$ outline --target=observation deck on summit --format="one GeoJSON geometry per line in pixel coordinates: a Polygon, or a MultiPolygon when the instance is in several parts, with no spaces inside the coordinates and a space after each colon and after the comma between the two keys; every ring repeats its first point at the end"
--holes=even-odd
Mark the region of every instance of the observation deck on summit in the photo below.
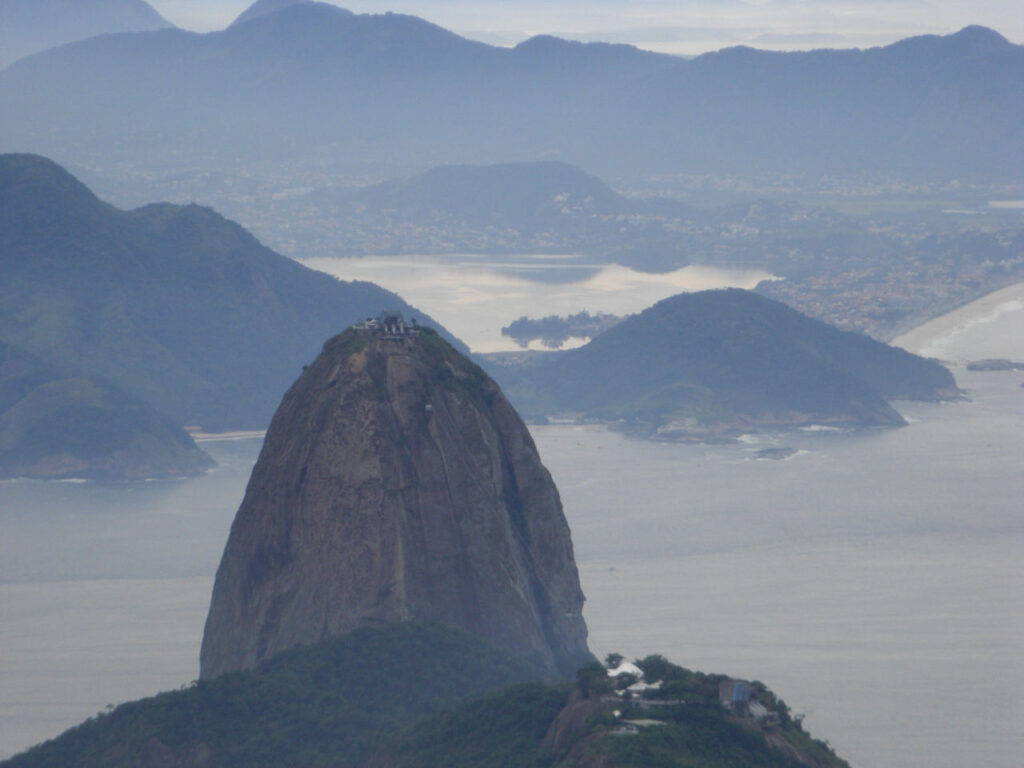
{"type": "Polygon", "coordinates": [[[408,324],[400,312],[384,312],[376,318],[367,318],[364,322],[356,324],[354,328],[358,333],[378,335],[385,339],[392,340],[401,340],[405,338],[419,335],[419,327],[414,317],[408,324]]]}

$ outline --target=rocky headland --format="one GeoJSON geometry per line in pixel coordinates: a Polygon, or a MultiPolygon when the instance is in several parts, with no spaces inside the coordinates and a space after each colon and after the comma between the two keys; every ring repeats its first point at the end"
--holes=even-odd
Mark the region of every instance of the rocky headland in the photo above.
{"type": "Polygon", "coordinates": [[[903,426],[906,422],[889,401],[954,399],[961,396],[952,376],[941,364],[852,332],[843,331],[802,314],[781,303],[749,291],[731,289],[682,294],[664,300],[610,328],[580,348],[504,362],[501,355],[491,355],[487,362],[517,408],[528,418],[540,420],[553,416],[607,424],[628,434],[659,440],[718,442],[759,430],[774,431],[816,425],[846,428],[903,426]]]}
{"type": "Polygon", "coordinates": [[[582,612],[583,601],[568,528],[557,491],[523,423],[492,379],[434,332],[402,324],[386,328],[375,323],[332,338],[287,393],[274,417],[233,526],[217,575],[202,647],[201,678],[252,666],[292,646],[313,644],[364,626],[423,619],[454,626],[546,669],[551,676],[570,676],[589,656],[582,612]]]}

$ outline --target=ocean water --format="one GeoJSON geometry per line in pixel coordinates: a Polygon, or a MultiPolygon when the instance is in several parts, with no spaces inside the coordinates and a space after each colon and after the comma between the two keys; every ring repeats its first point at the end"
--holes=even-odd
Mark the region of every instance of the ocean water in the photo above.
{"type": "MultiPolygon", "coordinates": [[[[859,768],[963,767],[1017,768],[1024,753],[1024,710],[1019,693],[1024,677],[1024,391],[1024,373],[971,373],[959,365],[954,372],[971,401],[947,404],[897,404],[912,425],[901,429],[852,432],[809,430],[782,436],[753,435],[738,445],[719,446],[664,445],[632,440],[602,429],[552,425],[533,429],[540,450],[559,487],[573,534],[584,591],[592,649],[601,656],[614,650],[631,657],[660,652],[683,666],[762,680],[786,700],[811,730],[859,768]],[[755,458],[761,447],[793,447],[795,454],[779,461],[755,458]]],[[[259,443],[258,439],[205,443],[221,467],[199,480],[125,485],[0,482],[0,755],[8,755],[68,728],[111,704],[188,684],[198,673],[198,652],[213,576],[259,443]]],[[[1024,322],[1004,295],[995,318],[974,324],[963,312],[907,344],[941,344],[944,357],[961,361],[975,356],[1024,358],[1024,322]]],[[[977,305],[975,318],[992,316],[991,306],[977,305]]]]}
{"type": "MultiPolygon", "coordinates": [[[[667,273],[643,273],[617,264],[595,263],[576,255],[535,254],[505,257],[476,254],[350,258],[318,258],[303,260],[302,264],[346,280],[368,280],[397,293],[414,306],[426,311],[477,353],[517,350],[519,345],[501,334],[501,328],[524,315],[537,318],[553,314],[567,315],[586,310],[593,314],[600,312],[622,315],[633,314],[667,297],[683,292],[730,287],[753,289],[760,281],[774,278],[769,272],[753,269],[730,269],[692,265],[667,273]]],[[[585,343],[585,339],[565,344],[565,348],[585,343]]]]}
{"type": "Polygon", "coordinates": [[[688,446],[639,443],[605,431],[546,427],[534,430],[538,444],[558,483],[570,520],[587,601],[586,614],[594,653],[621,652],[629,658],[658,652],[687,667],[763,680],[788,702],[815,735],[826,739],[855,766],[1016,766],[1024,753],[1024,709],[1016,693],[1024,677],[1024,525],[1021,520],[1024,491],[1024,417],[1018,403],[1013,419],[983,399],[989,385],[997,402],[1006,392],[981,380],[973,404],[902,407],[915,422],[905,429],[857,434],[809,432],[778,441],[799,451],[784,461],[753,459],[758,446],[688,446]]]}

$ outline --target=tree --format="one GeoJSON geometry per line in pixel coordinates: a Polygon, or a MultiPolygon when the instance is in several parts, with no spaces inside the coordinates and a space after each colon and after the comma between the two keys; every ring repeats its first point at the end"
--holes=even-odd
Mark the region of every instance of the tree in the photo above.
{"type": "Polygon", "coordinates": [[[612,690],[612,684],[605,668],[600,662],[592,661],[580,668],[577,672],[577,687],[586,699],[599,696],[612,690]]]}

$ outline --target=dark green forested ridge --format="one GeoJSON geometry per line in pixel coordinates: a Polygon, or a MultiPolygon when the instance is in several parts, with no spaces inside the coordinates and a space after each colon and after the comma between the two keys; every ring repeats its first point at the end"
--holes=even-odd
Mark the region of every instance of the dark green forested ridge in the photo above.
{"type": "Polygon", "coordinates": [[[9,768],[31,766],[91,768],[115,768],[139,765],[144,755],[171,756],[185,766],[331,766],[364,764],[396,727],[494,689],[539,676],[537,670],[505,656],[453,629],[417,624],[396,624],[378,629],[361,629],[343,637],[281,654],[251,670],[195,682],[191,687],[119,706],[3,764],[9,768]]]}
{"type": "Polygon", "coordinates": [[[653,430],[671,423],[686,424],[690,430],[747,429],[762,426],[797,426],[814,423],[853,426],[884,426],[904,423],[887,401],[897,399],[938,400],[958,395],[952,375],[936,361],[927,360],[854,333],[841,331],[753,292],[731,289],[678,295],[662,301],[606,331],[581,348],[544,356],[522,366],[494,366],[492,372],[520,411],[535,417],[558,412],[575,412],[588,419],[625,422],[640,430],[653,430]]]}
{"type": "Polygon", "coordinates": [[[208,429],[264,428],[288,385],[315,355],[323,341],[360,319],[392,308],[431,322],[394,294],[366,282],[343,282],[306,268],[262,246],[250,233],[205,207],[156,204],[125,212],[102,202],[57,164],[35,155],[1,155],[0,160],[0,341],[9,342],[76,374],[105,377],[184,424],[198,424],[208,429]]]}
{"type": "Polygon", "coordinates": [[[618,699],[604,668],[595,661],[580,671],[576,684],[542,681],[533,670],[454,630],[432,625],[401,623],[357,631],[335,640],[286,652],[247,672],[236,672],[143,700],[121,705],[3,763],[4,768],[125,768],[138,766],[298,768],[304,766],[396,768],[494,768],[569,768],[573,766],[702,766],[706,768],[796,768],[840,768],[847,765],[822,744],[811,739],[789,715],[784,703],[760,683],[752,683],[756,698],[777,715],[767,727],[729,714],[718,702],[718,684],[727,677],[690,672],[655,655],[639,661],[648,682],[663,681],[651,698],[618,699]]]}

